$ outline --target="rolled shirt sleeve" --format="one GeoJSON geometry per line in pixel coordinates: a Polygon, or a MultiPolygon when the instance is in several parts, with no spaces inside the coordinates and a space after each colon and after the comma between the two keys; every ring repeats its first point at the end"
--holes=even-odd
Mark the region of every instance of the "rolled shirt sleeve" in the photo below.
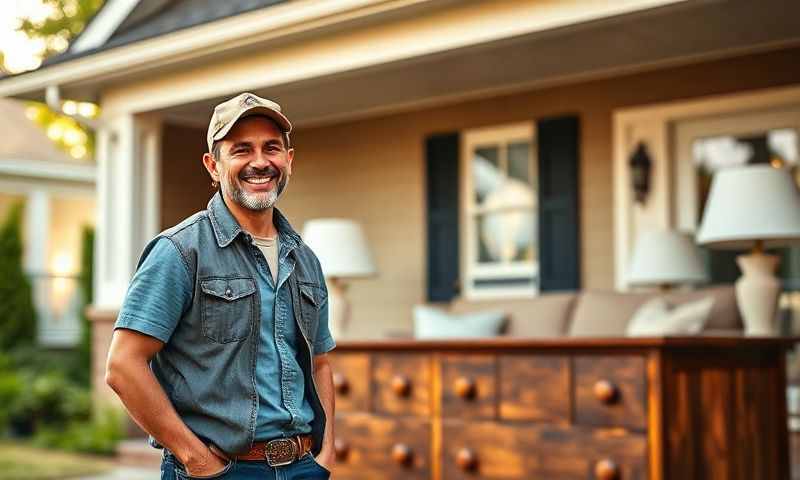
{"type": "Polygon", "coordinates": [[[192,300],[193,284],[186,264],[176,245],[169,238],[161,237],[156,240],[152,248],[145,255],[130,284],[114,329],[123,328],[133,330],[153,337],[165,343],[168,342],[184,313],[190,308],[192,300]]]}

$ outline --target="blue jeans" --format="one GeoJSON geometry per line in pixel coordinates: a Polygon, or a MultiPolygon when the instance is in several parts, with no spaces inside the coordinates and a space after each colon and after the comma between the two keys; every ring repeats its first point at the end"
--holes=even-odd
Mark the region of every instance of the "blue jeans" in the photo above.
{"type": "Polygon", "coordinates": [[[330,478],[330,472],[316,462],[314,458],[310,453],[289,465],[278,467],[271,467],[264,461],[232,461],[222,473],[207,477],[192,477],[186,474],[183,466],[172,454],[165,450],[161,466],[161,480],[182,480],[205,479],[236,480],[326,480],[330,478]]]}

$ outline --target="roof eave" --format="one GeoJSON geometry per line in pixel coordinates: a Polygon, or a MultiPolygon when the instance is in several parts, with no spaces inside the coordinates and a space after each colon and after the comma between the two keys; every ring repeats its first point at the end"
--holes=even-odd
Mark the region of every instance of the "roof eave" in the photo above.
{"type": "Polygon", "coordinates": [[[327,28],[344,22],[387,13],[410,6],[436,2],[438,0],[313,0],[287,3],[192,27],[149,39],[105,50],[99,50],[70,60],[45,65],[35,70],[0,78],[0,97],[43,101],[47,87],[59,86],[65,91],[80,87],[81,95],[73,98],[81,100],[97,100],[99,87],[105,83],[132,73],[161,69],[166,66],[197,61],[210,55],[252,46],[265,42],[327,28]]]}

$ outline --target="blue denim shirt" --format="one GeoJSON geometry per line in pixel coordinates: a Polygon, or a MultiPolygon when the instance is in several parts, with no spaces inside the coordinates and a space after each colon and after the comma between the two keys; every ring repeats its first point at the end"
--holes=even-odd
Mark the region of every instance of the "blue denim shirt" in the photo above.
{"type": "MultiPolygon", "coordinates": [[[[294,269],[294,260],[288,256],[290,249],[287,245],[289,240],[279,232],[278,283],[274,283],[267,261],[258,247],[253,243],[253,253],[258,265],[259,277],[258,284],[262,299],[261,314],[260,344],[256,373],[259,396],[259,406],[255,440],[264,440],[287,435],[304,434],[310,432],[310,423],[314,415],[309,403],[304,394],[303,374],[298,363],[298,333],[293,317],[294,313],[290,293],[285,282],[294,269]]],[[[328,328],[328,301],[326,297],[320,308],[320,318],[314,350],[318,355],[332,350],[335,344],[328,328]]]]}
{"type": "MultiPolygon", "coordinates": [[[[315,256],[309,264],[309,251],[276,208],[275,217],[280,246],[277,286],[273,282],[267,262],[249,234],[241,230],[218,193],[209,204],[209,210],[196,215],[160,235],[146,248],[129,288],[115,327],[132,329],[159,339],[166,344],[151,366],[181,415],[181,410],[208,410],[207,405],[194,407],[191,401],[182,399],[182,392],[198,389],[198,397],[204,396],[202,389],[214,387],[188,378],[200,357],[225,376],[224,369],[252,363],[252,379],[258,399],[251,414],[249,442],[310,432],[315,417],[319,417],[319,402],[308,367],[304,367],[304,354],[318,355],[332,350],[336,346],[328,328],[328,309],[327,292],[315,256]],[[191,229],[199,223],[209,223],[222,249],[237,242],[235,259],[244,263],[238,268],[232,267],[230,261],[213,262],[214,250],[191,229]],[[203,340],[210,342],[209,349],[197,344],[196,340],[173,339],[175,332],[188,330],[202,333],[203,340]],[[195,243],[207,255],[211,268],[200,268],[189,260],[195,243]],[[303,272],[293,277],[299,257],[303,262],[303,272]],[[253,349],[241,348],[234,344],[255,341],[253,349]],[[220,351],[220,361],[207,358],[214,351],[220,351]],[[258,335],[250,335],[253,326],[258,326],[258,335]],[[247,320],[258,311],[257,321],[247,320]],[[220,348],[233,348],[241,352],[229,352],[220,348]],[[249,357],[254,353],[252,362],[239,361],[249,357]],[[312,331],[300,332],[301,324],[312,331]],[[191,359],[193,349],[198,358],[191,359]],[[220,296],[226,300],[219,304],[220,296]]],[[[215,414],[223,415],[223,411],[212,408],[201,425],[218,423],[215,414]]],[[[210,424],[207,432],[194,432],[215,441],[210,424]]],[[[247,392],[227,391],[232,401],[235,394],[245,397],[247,392]]]]}

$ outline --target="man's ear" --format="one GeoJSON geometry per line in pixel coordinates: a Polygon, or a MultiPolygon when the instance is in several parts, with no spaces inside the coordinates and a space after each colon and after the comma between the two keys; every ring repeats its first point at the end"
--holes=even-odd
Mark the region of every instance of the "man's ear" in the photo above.
{"type": "Polygon", "coordinates": [[[209,153],[205,153],[203,156],[203,163],[213,181],[219,182],[220,178],[218,167],[218,162],[214,158],[213,154],[209,153]]]}
{"type": "Polygon", "coordinates": [[[292,173],[292,166],[294,154],[295,153],[294,148],[290,148],[287,152],[287,164],[288,166],[287,168],[287,172],[290,176],[292,173]]]}

